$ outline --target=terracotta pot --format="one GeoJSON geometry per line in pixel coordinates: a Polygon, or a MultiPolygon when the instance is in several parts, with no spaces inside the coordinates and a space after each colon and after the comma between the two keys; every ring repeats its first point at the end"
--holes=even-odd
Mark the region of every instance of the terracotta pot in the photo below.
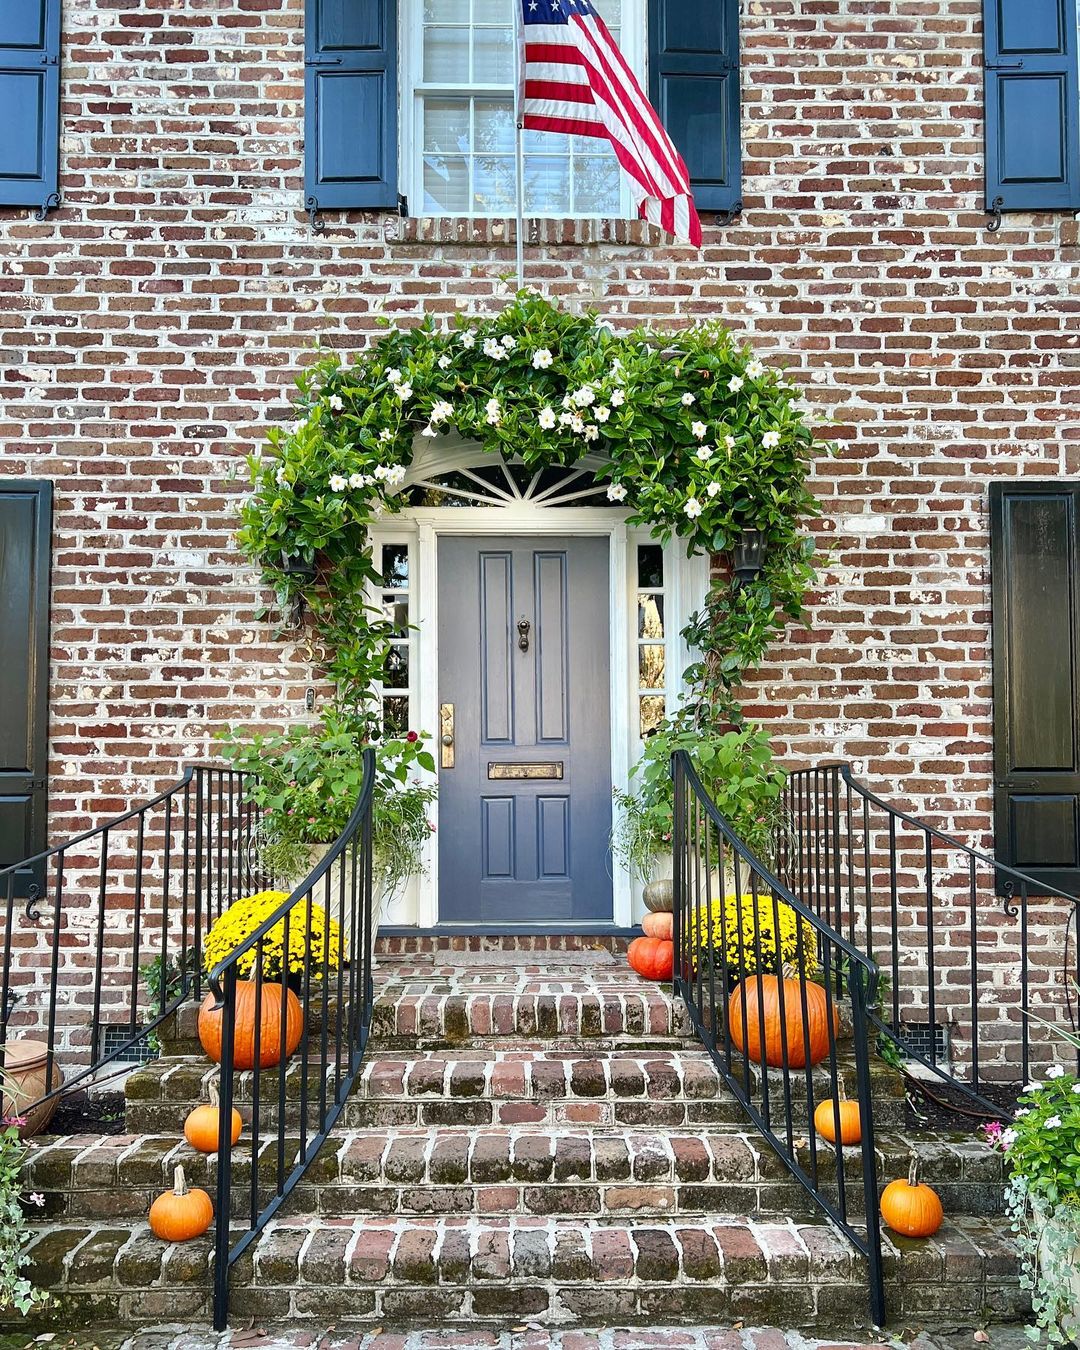
{"type": "Polygon", "coordinates": [[[5,1045],[3,1076],[3,1117],[21,1117],[25,1123],[18,1128],[21,1139],[28,1139],[42,1132],[50,1122],[59,1104],[59,1097],[35,1105],[46,1092],[59,1088],[64,1081],[62,1072],[54,1059],[51,1071],[51,1083],[46,1081],[48,1049],[46,1043],[32,1040],[16,1039],[5,1045]]]}

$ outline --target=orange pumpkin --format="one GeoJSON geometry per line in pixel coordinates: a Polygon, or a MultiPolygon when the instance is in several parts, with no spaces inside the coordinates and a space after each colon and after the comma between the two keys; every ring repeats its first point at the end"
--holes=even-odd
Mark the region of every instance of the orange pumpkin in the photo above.
{"type": "Polygon", "coordinates": [[[817,1107],[814,1114],[814,1126],[817,1133],[830,1143],[836,1143],[836,1117],[838,1111],[840,1124],[840,1141],[842,1145],[855,1145],[861,1142],[861,1119],[859,1103],[841,1099],[837,1101],[832,1100],[822,1101],[817,1107]]]}
{"type": "Polygon", "coordinates": [[[671,940],[673,936],[673,914],[669,912],[655,912],[644,915],[641,925],[644,935],[664,940],[671,940]]]}
{"type": "Polygon", "coordinates": [[[627,958],[631,968],[646,979],[655,980],[671,979],[673,971],[674,946],[672,941],[647,936],[643,936],[633,940],[628,947],[627,958]]]}
{"type": "Polygon", "coordinates": [[[214,1211],[210,1197],[203,1189],[188,1189],[183,1168],[179,1165],[175,1170],[173,1190],[163,1193],[152,1204],[149,1215],[150,1226],[155,1235],[166,1242],[180,1242],[199,1237],[207,1231],[213,1221],[214,1211]]]}
{"type": "Polygon", "coordinates": [[[943,1208],[940,1198],[932,1188],[918,1181],[918,1157],[912,1154],[908,1178],[893,1180],[883,1191],[880,1203],[881,1217],[891,1230],[908,1237],[928,1237],[937,1232],[943,1221],[943,1208]]]}
{"type": "Polygon", "coordinates": [[[814,982],[783,978],[784,1009],[781,1021],[780,995],[781,983],[777,975],[759,975],[746,978],[731,994],[728,1005],[728,1023],[733,1044],[753,1062],[760,1063],[764,1041],[764,1062],[771,1067],[784,1067],[784,1036],[786,1032],[787,1067],[801,1069],[807,1066],[807,1041],[809,1046],[809,1063],[814,1066],[828,1055],[831,1040],[839,1031],[839,1014],[833,1006],[831,1036],[829,1022],[829,1006],[825,990],[814,982]],[[806,1022],[804,1030],[803,997],[805,991],[806,1022]]]}
{"type": "MultiPolygon", "coordinates": [[[[219,1095],[216,1087],[211,1087],[209,1093],[209,1104],[200,1105],[190,1112],[185,1121],[184,1134],[187,1141],[196,1150],[208,1154],[216,1153],[219,1145],[220,1113],[219,1095]]],[[[233,1107],[231,1114],[231,1143],[236,1144],[242,1132],[242,1119],[238,1111],[233,1107]]]]}
{"type": "MultiPolygon", "coordinates": [[[[251,1070],[255,1064],[256,982],[239,980],[236,985],[235,1023],[233,1041],[233,1064],[237,1070],[251,1070]]],[[[259,1018],[259,1062],[261,1069],[279,1064],[281,1044],[281,1003],[282,985],[265,981],[261,987],[259,1018]]],[[[214,1007],[215,999],[211,992],[200,1006],[198,1021],[199,1039],[207,1055],[216,1062],[221,1063],[223,1010],[214,1007]]],[[[299,1001],[291,990],[286,989],[286,1009],[285,1054],[287,1058],[297,1049],[303,1032],[303,1012],[299,1001]]]]}

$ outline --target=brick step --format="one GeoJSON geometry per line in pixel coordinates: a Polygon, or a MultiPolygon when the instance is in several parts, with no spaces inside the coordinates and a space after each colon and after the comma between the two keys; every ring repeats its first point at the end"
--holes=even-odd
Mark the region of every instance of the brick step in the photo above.
{"type": "MultiPolygon", "coordinates": [[[[408,1056],[376,1051],[368,1057],[345,1112],[347,1126],[463,1124],[634,1125],[666,1128],[715,1122],[738,1123],[745,1117],[704,1050],[670,1048],[658,1051],[624,1050],[586,1054],[546,1049],[535,1044],[531,1049],[431,1051],[408,1056]]],[[[167,1132],[179,1127],[187,1108],[206,1099],[210,1085],[217,1082],[218,1069],[203,1057],[176,1057],[158,1060],[133,1073],[127,1081],[127,1129],[133,1133],[167,1132]]],[[[903,1126],[905,1113],[902,1079],[879,1060],[873,1066],[876,1129],[903,1126]]],[[[262,1119],[274,1123],[280,1078],[276,1070],[260,1074],[262,1119]]],[[[302,1059],[297,1054],[286,1068],[286,1094],[291,1103],[298,1104],[304,1079],[302,1059]]],[[[790,1086],[796,1121],[805,1123],[806,1076],[794,1074],[790,1086]]],[[[772,1118],[785,1118],[786,1102],[779,1075],[769,1074],[772,1118]]],[[[237,1078],[236,1103],[242,1114],[250,1114],[253,1075],[244,1073],[237,1078]]],[[[316,1101],[323,1077],[310,1069],[307,1078],[308,1102],[316,1101]]],[[[855,1093],[855,1074],[849,1055],[841,1064],[847,1092],[855,1093]]],[[[821,1067],[814,1075],[815,1093],[823,1096],[830,1089],[827,1071],[821,1067]]],[[[286,1119],[298,1124],[295,1110],[286,1119]]]]}
{"type": "MultiPolygon", "coordinates": [[[[867,1327],[866,1263],[843,1238],[824,1223],[756,1222],[741,1216],[705,1216],[684,1222],[668,1220],[361,1218],[336,1221],[300,1217],[274,1220],[233,1267],[231,1310],[233,1321],[373,1324],[505,1327],[507,1318],[552,1326],[670,1322],[720,1325],[735,1319],[823,1333],[867,1327]]],[[[143,1224],[35,1226],[27,1275],[52,1290],[58,1301],[41,1317],[54,1326],[109,1321],[130,1325],[205,1320],[210,1310],[210,1246],[208,1238],[176,1246],[161,1244],[143,1224]]],[[[886,1236],[884,1246],[890,1321],[927,1327],[1021,1319],[1027,1311],[1010,1236],[998,1221],[950,1219],[935,1238],[918,1243],[886,1236]]]]}
{"type": "MultiPolygon", "coordinates": [[[[289,1201],[290,1211],[336,1217],[362,1214],[445,1215],[684,1215],[714,1212],[814,1216],[813,1203],[764,1140],[744,1131],[712,1128],[658,1133],[616,1129],[539,1130],[525,1126],[513,1128],[378,1129],[334,1132],[289,1201]]],[[[176,1163],[183,1164],[190,1183],[214,1189],[217,1159],[196,1152],[173,1136],[69,1138],[44,1143],[30,1151],[25,1174],[25,1188],[45,1195],[45,1217],[139,1217],[171,1182],[176,1163]]],[[[1001,1214],[1004,1185],[1001,1158],[979,1141],[961,1136],[899,1136],[879,1137],[877,1155],[881,1184],[905,1172],[911,1151],[919,1154],[922,1177],[938,1189],[948,1213],[1001,1214]]],[[[246,1135],[234,1149],[231,1169],[238,1214],[249,1201],[251,1140],[246,1135]]],[[[861,1151],[845,1150],[846,1203],[852,1213],[862,1212],[861,1151]]],[[[260,1189],[269,1199],[276,1176],[277,1139],[260,1137],[260,1189]]],[[[826,1182],[836,1174],[836,1151],[819,1142],[816,1152],[818,1175],[826,1182]]],[[[298,1154],[298,1138],[288,1137],[285,1150],[287,1168],[298,1154]]],[[[808,1172],[813,1165],[808,1142],[797,1151],[808,1172]]]]}

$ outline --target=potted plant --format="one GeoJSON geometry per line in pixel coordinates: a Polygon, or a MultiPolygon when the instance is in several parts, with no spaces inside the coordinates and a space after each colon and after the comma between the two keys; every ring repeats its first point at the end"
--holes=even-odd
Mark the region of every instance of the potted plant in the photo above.
{"type": "Polygon", "coordinates": [[[771,892],[738,894],[731,892],[698,909],[691,935],[691,954],[695,964],[716,974],[718,989],[727,994],[744,976],[794,974],[800,977],[813,977],[818,971],[816,934],[813,925],[784,901],[774,898],[771,892]]]}
{"type": "MultiPolygon", "coordinates": [[[[1006,1206],[1024,1265],[1037,1325],[1052,1345],[1080,1339],[1080,1079],[1060,1065],[1052,1065],[1045,1071],[1045,1081],[1027,1085],[1010,1125],[992,1122],[983,1127],[990,1146],[1004,1153],[1009,1174],[1006,1192],[1006,1206]]],[[[1054,1026],[1059,1035],[1080,1049],[1080,1038],[1054,1026]]]]}
{"type": "MultiPolygon", "coordinates": [[[[26,1204],[43,1207],[45,1198],[38,1193],[23,1197],[22,1172],[27,1150],[20,1138],[20,1127],[23,1123],[23,1117],[8,1114],[5,1105],[5,1113],[0,1120],[0,1314],[14,1307],[23,1317],[51,1302],[49,1294],[35,1288],[22,1272],[29,1261],[26,1204]]],[[[6,1098],[16,1101],[20,1091],[0,1070],[0,1085],[6,1098]]]]}
{"type": "MultiPolygon", "coordinates": [[[[220,734],[231,765],[245,773],[245,796],[261,810],[255,845],[261,872],[288,893],[302,885],[342,832],[352,812],[363,780],[362,754],[367,742],[368,723],[345,712],[332,710],[317,724],[290,727],[286,732],[260,733],[228,728],[220,734]]],[[[410,875],[423,871],[423,846],[431,830],[429,811],[437,791],[434,779],[435,763],[424,734],[410,731],[406,736],[376,742],[376,770],[372,814],[374,894],[373,909],[376,925],[383,908],[410,875]]],[[[352,904],[350,859],[343,857],[328,874],[332,911],[344,885],[347,945],[352,904]]]]}
{"type": "MultiPolygon", "coordinates": [[[[659,885],[672,875],[671,846],[675,797],[670,766],[674,751],[685,750],[709,797],[754,854],[771,865],[787,822],[780,796],[787,776],[774,760],[766,731],[756,726],[711,733],[684,722],[665,722],[649,737],[640,760],[632,767],[630,791],[614,793],[617,816],[611,844],[616,857],[645,883],[645,901],[647,908],[671,908],[671,887],[659,885]]],[[[716,858],[715,835],[712,842],[712,856],[716,858]]]]}

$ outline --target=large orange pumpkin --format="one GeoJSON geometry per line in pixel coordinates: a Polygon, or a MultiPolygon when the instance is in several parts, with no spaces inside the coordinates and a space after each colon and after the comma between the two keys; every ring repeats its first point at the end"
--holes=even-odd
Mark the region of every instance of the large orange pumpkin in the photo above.
{"type": "Polygon", "coordinates": [[[202,1189],[188,1189],[183,1167],[179,1166],[175,1170],[174,1189],[159,1196],[152,1204],[149,1215],[150,1226],[155,1235],[166,1242],[179,1242],[197,1238],[207,1231],[215,1216],[210,1196],[202,1189]]]}
{"type": "MultiPolygon", "coordinates": [[[[807,1040],[809,1045],[809,1064],[816,1065],[828,1055],[830,1046],[829,1007],[825,989],[813,982],[790,978],[783,978],[784,1016],[781,1022],[780,979],[777,975],[756,975],[747,978],[733,990],[728,1003],[728,1022],[732,1043],[754,1063],[761,1063],[764,1041],[764,1062],[771,1067],[784,1067],[784,1034],[786,1030],[787,1066],[799,1069],[807,1066],[807,1040]],[[805,990],[806,1024],[804,1035],[803,996],[805,990]]],[[[832,1010],[832,1038],[839,1032],[839,1018],[835,1005],[832,1010]]]]}
{"type": "MultiPolygon", "coordinates": [[[[236,1069],[249,1070],[255,1067],[256,982],[239,980],[236,985],[236,1002],[233,1044],[233,1062],[236,1069]]],[[[271,1067],[279,1063],[281,1044],[281,984],[264,982],[261,987],[259,1018],[259,1063],[261,1068],[271,1067]]],[[[207,995],[200,1008],[198,1020],[199,1039],[207,1055],[216,1062],[221,1063],[223,1009],[214,1008],[213,993],[207,995]]],[[[303,1031],[303,1010],[294,993],[286,988],[286,1015],[285,1056],[290,1057],[299,1044],[303,1031]]]]}
{"type": "Polygon", "coordinates": [[[843,1099],[838,1101],[830,1100],[822,1101],[817,1107],[814,1114],[814,1126],[817,1133],[830,1143],[836,1144],[836,1117],[838,1111],[840,1124],[840,1142],[844,1145],[855,1145],[861,1142],[861,1119],[859,1103],[843,1099]]]}
{"type": "Polygon", "coordinates": [[[937,1232],[943,1221],[943,1208],[941,1200],[932,1188],[918,1181],[918,1157],[912,1154],[908,1178],[893,1180],[883,1191],[880,1203],[880,1215],[888,1227],[899,1234],[910,1237],[928,1237],[937,1232]]]}
{"type": "Polygon", "coordinates": [[[645,915],[642,921],[641,926],[645,935],[663,940],[671,940],[673,936],[673,914],[669,912],[652,912],[645,915]]]}
{"type": "Polygon", "coordinates": [[[647,936],[643,936],[633,940],[628,947],[627,958],[632,969],[645,978],[652,980],[664,980],[672,978],[673,968],[674,946],[672,941],[647,936]]]}

